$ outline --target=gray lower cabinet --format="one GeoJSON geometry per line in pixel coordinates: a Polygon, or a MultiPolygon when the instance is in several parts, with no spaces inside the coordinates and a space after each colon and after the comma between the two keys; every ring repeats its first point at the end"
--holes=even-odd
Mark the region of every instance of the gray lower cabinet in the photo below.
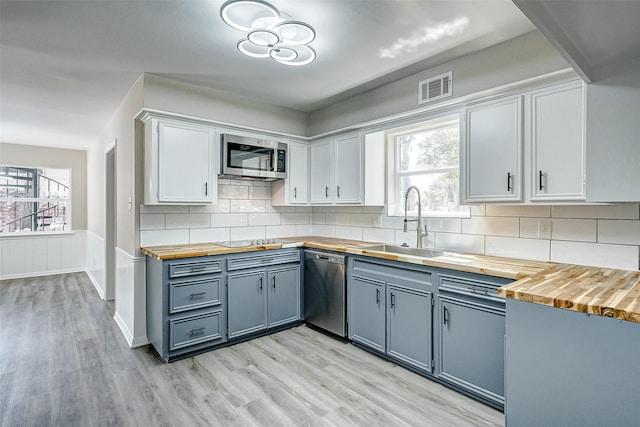
{"type": "Polygon", "coordinates": [[[182,355],[218,345],[226,341],[226,302],[222,257],[191,257],[178,260],[159,260],[147,257],[147,336],[159,355],[166,360],[174,359],[182,355]]]}
{"type": "Polygon", "coordinates": [[[351,340],[426,372],[431,373],[433,368],[432,355],[433,342],[432,335],[432,315],[433,299],[432,284],[433,274],[429,271],[398,268],[390,265],[372,263],[353,257],[350,261],[350,273],[348,277],[349,320],[348,324],[349,336],[351,340]]]}
{"type": "Polygon", "coordinates": [[[227,261],[228,276],[227,295],[228,308],[227,312],[228,322],[228,336],[230,340],[267,329],[295,322],[301,319],[301,283],[300,250],[291,251],[284,251],[254,255],[242,255],[230,257],[227,261]],[[247,268],[261,265],[270,266],[266,268],[247,268]]]}
{"type": "Polygon", "coordinates": [[[439,275],[440,283],[438,299],[439,366],[438,377],[459,387],[473,393],[498,406],[504,405],[504,355],[505,313],[504,300],[497,296],[497,288],[506,281],[498,278],[495,282],[456,273],[455,275],[443,274],[439,275]]]}

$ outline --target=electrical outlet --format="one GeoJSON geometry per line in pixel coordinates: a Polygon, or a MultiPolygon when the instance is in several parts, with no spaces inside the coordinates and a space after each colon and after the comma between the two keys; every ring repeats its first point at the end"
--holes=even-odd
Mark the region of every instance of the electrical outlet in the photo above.
{"type": "Polygon", "coordinates": [[[552,221],[549,219],[545,219],[543,220],[539,220],[538,223],[538,238],[545,239],[551,239],[552,229],[552,221]]]}

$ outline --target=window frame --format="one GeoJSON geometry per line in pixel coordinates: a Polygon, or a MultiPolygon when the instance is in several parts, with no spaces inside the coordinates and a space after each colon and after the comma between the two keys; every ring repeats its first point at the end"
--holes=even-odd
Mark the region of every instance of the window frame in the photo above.
{"type": "MultiPolygon", "coordinates": [[[[406,176],[425,175],[458,171],[458,190],[461,194],[462,182],[461,171],[462,167],[461,162],[463,139],[463,116],[462,111],[447,111],[440,115],[427,117],[415,122],[386,131],[387,145],[387,188],[388,216],[404,216],[403,195],[398,193],[401,179],[406,176]],[[459,128],[459,156],[458,165],[439,168],[415,170],[404,172],[400,172],[400,145],[397,141],[397,137],[443,128],[450,127],[456,124],[459,128]]],[[[470,218],[470,208],[465,210],[452,212],[432,211],[421,210],[423,217],[446,218],[470,218]]],[[[417,216],[417,209],[406,212],[413,216],[417,216]]]]}
{"type": "Polygon", "coordinates": [[[53,170],[68,171],[68,184],[59,183],[68,187],[68,198],[63,198],[57,197],[53,198],[37,197],[0,197],[0,202],[17,203],[65,203],[65,217],[64,228],[60,230],[53,230],[39,231],[35,230],[27,231],[0,231],[0,237],[35,236],[51,234],[67,234],[72,233],[72,172],[72,168],[68,167],[56,167],[40,166],[24,165],[6,164],[2,163],[0,166],[5,167],[30,169],[53,170]]]}

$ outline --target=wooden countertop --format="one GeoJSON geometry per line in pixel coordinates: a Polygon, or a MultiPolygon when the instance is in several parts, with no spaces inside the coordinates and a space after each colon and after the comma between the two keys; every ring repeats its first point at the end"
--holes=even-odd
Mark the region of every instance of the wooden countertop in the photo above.
{"type": "Polygon", "coordinates": [[[620,270],[576,265],[558,264],[546,270],[504,286],[499,289],[499,295],[513,299],[581,312],[640,323],[640,271],[620,270]]]}
{"type": "Polygon", "coordinates": [[[379,243],[312,236],[303,236],[283,239],[287,243],[271,244],[248,247],[230,248],[210,243],[156,246],[141,248],[142,252],[151,257],[161,260],[256,251],[296,247],[309,247],[429,266],[488,275],[517,280],[500,288],[499,295],[509,298],[597,315],[616,318],[640,323],[640,271],[632,271],[504,258],[465,253],[445,252],[442,256],[427,258],[370,250],[365,248],[379,243]]]}
{"type": "Polygon", "coordinates": [[[263,245],[247,247],[230,248],[210,243],[157,246],[141,248],[142,252],[151,257],[162,260],[201,256],[216,255],[294,247],[306,247],[367,256],[422,265],[451,269],[512,279],[524,278],[547,269],[555,264],[464,253],[445,252],[442,256],[430,258],[369,250],[364,248],[378,243],[312,236],[297,237],[283,239],[289,243],[263,245]]]}

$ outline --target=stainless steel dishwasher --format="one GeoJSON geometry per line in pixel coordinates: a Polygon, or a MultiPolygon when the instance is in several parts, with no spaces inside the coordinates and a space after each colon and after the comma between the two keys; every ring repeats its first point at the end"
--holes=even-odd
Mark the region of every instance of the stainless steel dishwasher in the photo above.
{"type": "Polygon", "coordinates": [[[327,331],[342,337],[347,336],[346,323],[346,293],[344,257],[333,253],[311,250],[305,250],[304,265],[304,295],[305,321],[327,331]]]}

